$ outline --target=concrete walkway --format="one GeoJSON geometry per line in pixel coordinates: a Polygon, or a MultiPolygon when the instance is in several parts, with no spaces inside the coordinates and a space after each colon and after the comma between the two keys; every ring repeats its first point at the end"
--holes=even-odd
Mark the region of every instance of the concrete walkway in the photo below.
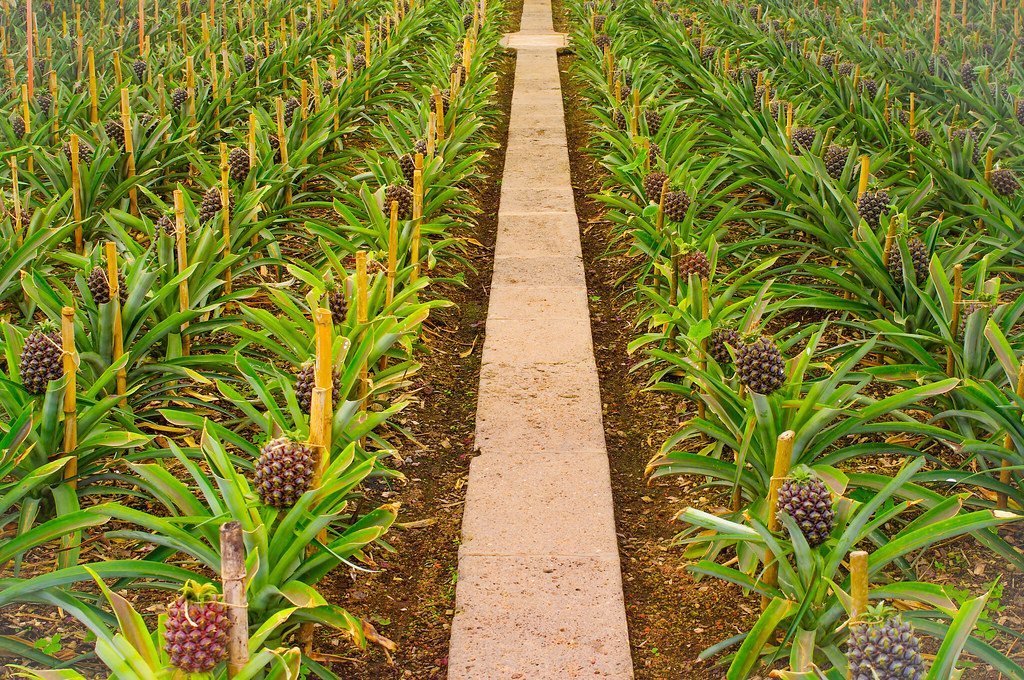
{"type": "Polygon", "coordinates": [[[578,225],[571,184],[556,48],[564,44],[564,36],[553,32],[550,0],[526,0],[520,32],[505,39],[518,53],[491,294],[482,362],[475,442],[480,452],[470,469],[449,661],[449,680],[564,680],[575,678],[630,680],[633,676],[624,606],[597,371],[594,361],[578,225]]]}

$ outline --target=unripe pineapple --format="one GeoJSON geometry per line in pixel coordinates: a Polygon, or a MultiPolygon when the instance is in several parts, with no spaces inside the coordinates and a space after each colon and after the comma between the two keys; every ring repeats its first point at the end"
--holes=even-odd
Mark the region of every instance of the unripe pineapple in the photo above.
{"type": "Polygon", "coordinates": [[[168,655],[171,664],[186,673],[206,673],[212,671],[226,656],[230,622],[227,616],[225,604],[221,601],[215,587],[211,584],[200,585],[191,580],[186,583],[179,596],[168,605],[164,636],[165,641],[164,650],[168,655]]]}
{"type": "Polygon", "coordinates": [[[667,174],[659,170],[655,170],[647,175],[643,180],[643,186],[645,197],[649,203],[660,203],[664,185],[668,178],[667,174]]]}
{"type": "Polygon", "coordinates": [[[711,274],[711,264],[705,252],[696,248],[689,248],[680,254],[679,265],[679,275],[681,280],[688,281],[690,274],[696,274],[700,280],[708,280],[711,274]]]}
{"type": "Polygon", "coordinates": [[[707,352],[718,364],[723,366],[732,363],[733,359],[729,351],[728,346],[737,347],[741,345],[740,335],[738,331],[733,329],[714,330],[708,338],[707,348],[707,352]]]}
{"type": "Polygon", "coordinates": [[[1020,125],[1024,125],[1024,99],[1016,104],[1016,119],[1020,125]]]}
{"type": "Polygon", "coordinates": [[[680,188],[674,188],[670,187],[665,193],[664,198],[664,216],[671,221],[678,222],[684,221],[691,202],[691,200],[687,193],[680,188]]]}
{"type": "MultiPolygon", "coordinates": [[[[310,413],[312,395],[315,384],[315,365],[310,362],[302,366],[296,377],[294,392],[300,409],[305,413],[310,413]]],[[[332,369],[332,409],[336,407],[340,399],[340,391],[341,385],[340,376],[337,370],[332,369]]]]}
{"type": "Polygon", "coordinates": [[[321,87],[321,91],[323,96],[329,96],[333,90],[333,80],[327,79],[322,82],[321,87]]]}
{"type": "Polygon", "coordinates": [[[973,140],[973,148],[971,161],[975,166],[980,162],[982,147],[978,131],[974,129],[956,129],[950,131],[950,146],[957,145],[964,151],[968,145],[968,139],[973,140]]]}
{"type": "Polygon", "coordinates": [[[929,146],[932,144],[933,138],[931,131],[925,128],[920,128],[915,132],[914,138],[917,143],[923,146],[929,146]]]}
{"type": "Polygon", "coordinates": [[[978,77],[976,70],[971,62],[965,62],[961,68],[961,78],[965,89],[970,90],[978,77]]]}
{"type": "Polygon", "coordinates": [[[707,64],[711,62],[715,59],[716,55],[716,51],[714,47],[706,46],[701,50],[700,56],[702,64],[707,64]]]}
{"type": "Polygon", "coordinates": [[[871,228],[877,228],[880,223],[880,219],[882,215],[888,213],[891,207],[891,199],[887,191],[882,190],[875,192],[866,192],[858,199],[857,209],[858,213],[867,223],[871,228]]]}
{"type": "Polygon", "coordinates": [[[834,514],[831,493],[827,486],[806,466],[798,466],[780,488],[778,500],[778,510],[787,514],[795,521],[810,547],[814,548],[826,542],[834,527],[834,514]]]}
{"type": "MultiPolygon", "coordinates": [[[[98,304],[105,304],[111,302],[109,280],[106,268],[98,266],[93,268],[88,277],[86,283],[94,301],[98,304]]],[[[118,296],[119,300],[122,305],[127,301],[128,293],[123,272],[118,272],[118,296]]]]}
{"type": "Polygon", "coordinates": [[[602,31],[606,22],[606,16],[603,14],[595,14],[593,17],[593,26],[596,32],[600,32],[602,31]]]}
{"type": "Polygon", "coordinates": [[[144,80],[147,68],[146,63],[140,59],[136,59],[132,65],[132,69],[139,83],[142,83],[144,80]]]}
{"type": "Polygon", "coordinates": [[[991,175],[991,184],[995,192],[1002,196],[1012,196],[1019,190],[1019,183],[1013,170],[1009,169],[994,169],[991,175]]]}
{"type": "Polygon", "coordinates": [[[352,63],[353,67],[353,71],[359,71],[365,69],[367,64],[365,56],[361,54],[358,54],[353,57],[352,63]]]}
{"type": "Polygon", "coordinates": [[[649,142],[648,153],[648,161],[651,165],[655,165],[661,157],[661,154],[659,145],[653,142],[649,142]]]}
{"type": "MultiPolygon", "coordinates": [[[[216,213],[222,209],[222,200],[220,189],[215,186],[208,189],[204,196],[199,209],[199,219],[200,223],[205,223],[212,219],[216,213]]],[[[233,210],[233,195],[229,193],[228,202],[229,211],[233,210]]]]}
{"type": "Polygon", "coordinates": [[[608,34],[600,33],[594,36],[594,45],[603,53],[611,47],[612,41],[611,37],[608,34]]]}
{"type": "Polygon", "coordinates": [[[112,120],[105,123],[104,128],[106,135],[114,142],[116,147],[121,150],[125,150],[125,129],[121,120],[112,120]]]}
{"type": "Polygon", "coordinates": [[[827,173],[833,180],[839,181],[841,178],[850,153],[850,149],[833,143],[829,147],[824,160],[827,173]]]}
{"type": "Polygon", "coordinates": [[[629,128],[629,124],[628,120],[626,116],[623,112],[619,110],[615,110],[613,115],[616,127],[618,130],[623,131],[627,130],[629,128]]]}
{"type": "Polygon", "coordinates": [[[853,74],[855,66],[852,62],[843,62],[836,65],[835,70],[835,75],[843,77],[849,77],[853,74]]]}
{"type": "MultiPolygon", "coordinates": [[[[929,259],[926,246],[918,237],[912,237],[907,240],[907,247],[911,256],[912,269],[915,275],[915,285],[920,285],[927,279],[929,259]]],[[[902,288],[904,279],[902,261],[902,255],[898,243],[894,242],[889,250],[889,272],[898,288],[902,288]]]]}
{"type": "Polygon", "coordinates": [[[14,114],[9,119],[12,129],[12,131],[16,139],[23,139],[26,133],[26,124],[24,119],[18,114],[14,114]]]}
{"type": "Polygon", "coordinates": [[[228,159],[228,163],[230,170],[230,176],[232,180],[240,182],[245,180],[250,168],[250,161],[248,152],[244,149],[240,148],[233,148],[229,154],[228,159]]]}
{"type": "Polygon", "coordinates": [[[873,101],[877,95],[879,89],[876,80],[864,78],[858,83],[858,90],[862,97],[866,97],[869,101],[873,101]]]}
{"type": "Polygon", "coordinates": [[[870,608],[858,623],[851,625],[847,656],[852,680],[919,680],[925,671],[920,651],[920,643],[911,625],[898,616],[889,616],[882,603],[874,608],[870,608]]]}
{"type": "Polygon", "coordinates": [[[26,339],[20,357],[20,373],[22,384],[29,393],[37,395],[45,393],[51,380],[60,380],[63,376],[63,354],[61,336],[52,322],[44,321],[26,339]]]}
{"type": "Polygon", "coordinates": [[[45,91],[35,96],[35,100],[37,105],[41,112],[45,115],[49,113],[52,107],[53,99],[51,95],[45,91]]]}
{"type": "Polygon", "coordinates": [[[792,129],[793,150],[795,155],[802,155],[803,150],[811,151],[817,136],[817,129],[813,127],[800,127],[792,129]]]}
{"type": "Polygon", "coordinates": [[[654,135],[660,130],[662,122],[662,117],[660,113],[655,110],[649,110],[644,113],[645,120],[649,134],[654,135]]]}
{"type": "Polygon", "coordinates": [[[300,103],[296,97],[291,97],[284,105],[283,110],[284,122],[285,126],[291,126],[293,119],[295,110],[299,109],[300,103]]]}
{"type": "Polygon", "coordinates": [[[328,286],[328,304],[331,314],[333,323],[338,324],[344,323],[346,319],[348,310],[348,298],[344,291],[335,283],[331,282],[328,286]]]}
{"type": "Polygon", "coordinates": [[[261,500],[265,505],[282,508],[291,507],[310,487],[317,461],[312,448],[306,444],[286,437],[281,437],[270,441],[262,448],[255,474],[255,486],[261,500]]]}
{"type": "Polygon", "coordinates": [[[384,214],[390,216],[392,202],[398,202],[397,218],[401,220],[407,220],[412,218],[412,209],[413,197],[412,192],[405,184],[394,184],[386,187],[384,193],[384,214]]]}
{"type": "MultiPolygon", "coordinates": [[[[78,162],[87,164],[91,162],[93,157],[93,153],[92,149],[79,139],[78,162]]],[[[62,147],[62,151],[70,162],[72,155],[72,150],[70,142],[65,142],[62,147]]]]}
{"type": "Polygon", "coordinates": [[[186,102],[189,96],[188,92],[185,88],[179,87],[172,92],[171,101],[171,106],[173,110],[180,111],[182,107],[186,102]]]}
{"type": "Polygon", "coordinates": [[[251,72],[255,68],[256,64],[256,59],[252,54],[246,53],[243,57],[243,66],[246,72],[251,72]]]}
{"type": "Polygon", "coordinates": [[[151,136],[156,129],[160,121],[159,117],[149,114],[143,114],[140,119],[141,126],[146,136],[151,136]]]}
{"type": "Polygon", "coordinates": [[[744,344],[736,349],[736,366],[740,382],[749,389],[760,394],[768,395],[780,388],[785,380],[785,362],[779,350],[770,338],[762,337],[749,344],[744,344]]]}
{"type": "Polygon", "coordinates": [[[174,236],[176,232],[176,225],[172,219],[165,215],[160,217],[160,218],[156,224],[156,232],[162,232],[168,236],[174,236]]]}

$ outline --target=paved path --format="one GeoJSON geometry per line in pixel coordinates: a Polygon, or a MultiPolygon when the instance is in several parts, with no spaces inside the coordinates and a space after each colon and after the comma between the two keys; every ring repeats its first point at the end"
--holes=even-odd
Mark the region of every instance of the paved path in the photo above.
{"type": "Polygon", "coordinates": [[[624,607],[597,371],[594,359],[577,218],[574,205],[556,51],[565,39],[553,31],[550,0],[526,0],[520,32],[507,37],[508,45],[518,50],[507,154],[503,178],[494,269],[481,372],[475,443],[480,452],[470,469],[449,661],[449,680],[565,680],[576,678],[631,680],[633,676],[624,607]]]}

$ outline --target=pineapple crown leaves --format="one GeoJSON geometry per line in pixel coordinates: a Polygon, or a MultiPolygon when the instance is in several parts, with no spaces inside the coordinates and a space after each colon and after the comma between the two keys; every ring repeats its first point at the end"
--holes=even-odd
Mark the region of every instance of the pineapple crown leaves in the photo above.
{"type": "Polygon", "coordinates": [[[883,600],[874,606],[869,606],[863,614],[859,618],[858,623],[870,626],[882,624],[888,619],[898,615],[898,611],[883,600]]]}
{"type": "Polygon", "coordinates": [[[56,323],[48,317],[37,324],[36,329],[37,330],[44,335],[49,336],[50,334],[57,333],[59,329],[56,323]]]}
{"type": "Polygon", "coordinates": [[[789,479],[798,484],[802,485],[820,477],[809,467],[801,464],[793,468],[790,472],[789,479]]]}
{"type": "Polygon", "coordinates": [[[219,589],[212,583],[199,583],[190,579],[185,582],[180,592],[181,596],[186,602],[197,603],[203,603],[217,600],[220,595],[219,589]]]}

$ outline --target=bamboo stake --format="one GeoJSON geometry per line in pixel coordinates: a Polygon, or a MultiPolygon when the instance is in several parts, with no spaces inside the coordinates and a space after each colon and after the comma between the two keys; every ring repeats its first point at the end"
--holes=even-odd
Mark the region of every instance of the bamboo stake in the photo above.
{"type": "MultiPolygon", "coordinates": [[[[112,241],[107,241],[106,247],[107,273],[110,299],[110,303],[114,305],[114,322],[113,337],[114,341],[113,362],[117,363],[124,354],[122,316],[120,300],[119,275],[117,261],[116,244],[112,241]]],[[[126,371],[124,366],[117,371],[116,384],[117,394],[124,395],[126,391],[126,371]]],[[[126,397],[120,401],[122,406],[126,405],[126,397]]]]}
{"type": "Polygon", "coordinates": [[[433,93],[435,104],[436,139],[438,144],[442,144],[445,139],[445,114],[442,94],[435,84],[433,89],[433,93]]]}
{"type": "Polygon", "coordinates": [[[249,644],[246,584],[245,550],[241,523],[235,519],[220,526],[221,575],[223,595],[229,621],[227,674],[230,679],[239,674],[249,661],[249,644]]]}
{"type": "MultiPolygon", "coordinates": [[[[398,216],[398,201],[392,201],[390,207],[390,214],[388,252],[387,278],[386,297],[386,306],[390,306],[394,297],[395,279],[397,262],[398,216]]],[[[381,361],[386,363],[386,357],[381,361]]]]}
{"type": "MultiPolygon", "coordinates": [[[[130,111],[128,93],[127,88],[122,88],[120,93],[121,95],[121,116],[124,133],[124,147],[127,158],[127,169],[129,177],[134,177],[136,173],[133,144],[132,126],[130,119],[130,111]]],[[[138,194],[136,186],[132,186],[129,191],[130,199],[130,206],[131,214],[137,217],[139,215],[138,204],[138,194]]]]}
{"type": "MultiPolygon", "coordinates": [[[[778,436],[773,473],[771,478],[767,502],[768,512],[768,530],[773,533],[779,530],[780,524],[777,511],[779,491],[790,471],[791,459],[795,436],[795,432],[790,429],[778,436]]],[[[766,584],[771,587],[777,586],[778,572],[778,566],[775,562],[776,557],[770,549],[766,549],[764,574],[763,579],[766,584]]],[[[762,594],[761,603],[762,611],[766,609],[771,599],[762,594]]]]}
{"type": "Polygon", "coordinates": [[[424,194],[423,177],[423,155],[418,153],[415,156],[415,166],[413,178],[413,217],[414,223],[411,247],[411,259],[413,266],[413,270],[410,276],[410,283],[415,283],[420,273],[420,240],[421,236],[420,223],[422,218],[424,194]]]}
{"type": "Polygon", "coordinates": [[[78,463],[77,456],[72,454],[77,446],[77,400],[76,396],[77,384],[77,355],[75,350],[74,327],[74,308],[66,305],[62,310],[62,334],[63,368],[68,381],[63,396],[64,430],[63,451],[71,457],[65,466],[63,478],[69,482],[72,488],[77,488],[77,479],[78,463]]]}
{"type": "Polygon", "coordinates": [[[868,553],[864,551],[854,551],[850,555],[851,597],[852,597],[850,627],[857,624],[867,609],[869,594],[868,567],[868,553]]]}
{"type": "MultiPolygon", "coordinates": [[[[223,259],[228,260],[231,256],[230,198],[229,187],[229,173],[227,143],[221,142],[220,147],[221,160],[220,164],[221,176],[221,209],[223,216],[223,259]]],[[[232,274],[229,267],[226,272],[225,293],[229,295],[232,291],[232,274]]]]}
{"type": "MultiPolygon", "coordinates": [[[[178,189],[173,194],[175,215],[178,271],[179,275],[183,274],[188,267],[187,260],[187,233],[184,216],[184,207],[182,190],[178,189]]],[[[190,310],[190,298],[189,287],[187,278],[183,278],[179,285],[179,310],[183,312],[190,310]]],[[[189,355],[190,347],[190,339],[185,332],[190,324],[186,321],[181,328],[182,351],[185,356],[189,355]]]]}
{"type": "Polygon", "coordinates": [[[870,158],[866,155],[860,156],[860,172],[858,194],[858,202],[860,201],[867,189],[870,173],[870,158]]]}
{"type": "MultiPolygon", "coordinates": [[[[962,315],[961,303],[962,299],[963,281],[963,269],[962,264],[956,264],[954,269],[953,311],[950,326],[951,336],[956,337],[958,333],[962,315]]],[[[946,369],[947,377],[953,377],[955,365],[952,347],[947,347],[947,365],[946,369]]]]}
{"type": "MultiPolygon", "coordinates": [[[[32,121],[30,113],[29,101],[31,94],[28,85],[21,85],[23,117],[25,125],[25,133],[24,137],[27,143],[31,144],[32,121]]],[[[27,158],[27,169],[30,174],[34,174],[34,156],[30,153],[27,158]]]]}
{"type": "MultiPolygon", "coordinates": [[[[1002,484],[1007,485],[1011,484],[1012,479],[1010,467],[1011,467],[1011,461],[1004,459],[1001,463],[1001,468],[999,476],[999,480],[1002,484]]],[[[1018,398],[1024,398],[1024,362],[1022,362],[1018,370],[1018,377],[1016,389],[1016,394],[1018,398]]],[[[1008,495],[1002,492],[998,492],[997,497],[996,508],[1005,510],[1008,506],[1008,495]]],[[[1003,447],[1010,451],[1014,450],[1013,440],[1008,432],[1004,438],[1003,447]]]]}

